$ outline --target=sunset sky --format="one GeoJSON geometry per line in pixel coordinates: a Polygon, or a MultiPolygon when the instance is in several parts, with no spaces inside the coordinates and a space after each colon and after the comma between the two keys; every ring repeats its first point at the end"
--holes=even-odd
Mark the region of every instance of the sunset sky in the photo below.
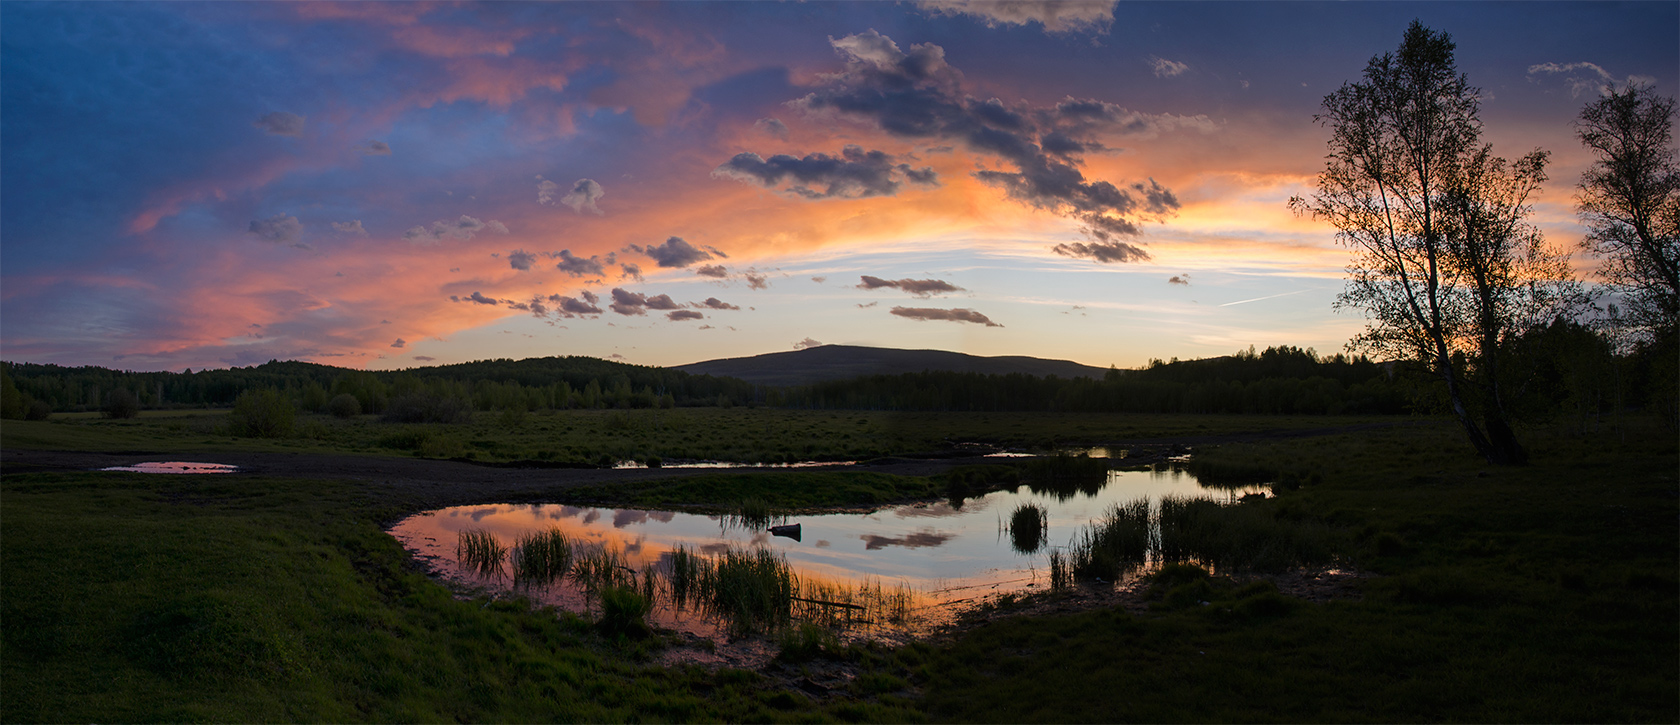
{"type": "Polygon", "coordinates": [[[1483,93],[1484,137],[1506,158],[1544,147],[1553,158],[1534,216],[1551,243],[1572,248],[1581,237],[1571,197],[1588,162],[1569,124],[1606,83],[1638,79],[1673,97],[1680,63],[1680,3],[962,3],[939,2],[405,3],[0,3],[0,355],[4,360],[145,370],[240,366],[281,358],[378,369],[500,358],[580,354],[661,366],[787,350],[818,342],[1038,356],[1120,368],[1284,343],[1338,352],[1363,320],[1331,309],[1349,256],[1326,226],[1291,214],[1286,199],[1311,192],[1329,133],[1311,119],[1325,94],[1358,77],[1371,56],[1394,50],[1414,17],[1458,42],[1458,66],[1483,93]]]}

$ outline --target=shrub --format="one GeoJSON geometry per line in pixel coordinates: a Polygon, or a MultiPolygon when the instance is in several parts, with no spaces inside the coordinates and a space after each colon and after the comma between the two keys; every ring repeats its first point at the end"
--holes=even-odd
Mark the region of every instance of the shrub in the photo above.
{"type": "Polygon", "coordinates": [[[24,419],[33,421],[46,420],[50,417],[52,411],[51,406],[44,401],[39,400],[35,400],[30,402],[24,415],[24,419]]]}
{"type": "Polygon", "coordinates": [[[601,590],[601,616],[597,624],[607,634],[621,634],[636,638],[644,637],[652,632],[645,620],[652,607],[649,599],[642,593],[631,587],[618,587],[614,586],[601,590]]]}
{"type": "Polygon", "coordinates": [[[116,388],[107,396],[106,403],[102,410],[104,417],[115,419],[128,419],[137,418],[139,411],[139,401],[133,392],[123,388],[116,388]]]}
{"type": "Polygon", "coordinates": [[[236,399],[233,411],[229,417],[229,430],[232,435],[247,437],[278,438],[290,435],[296,415],[292,403],[275,389],[245,391],[236,399]]]}
{"type": "Polygon", "coordinates": [[[361,405],[356,397],[347,393],[343,393],[332,398],[327,405],[328,412],[337,418],[346,419],[354,417],[361,414],[361,405]]]}

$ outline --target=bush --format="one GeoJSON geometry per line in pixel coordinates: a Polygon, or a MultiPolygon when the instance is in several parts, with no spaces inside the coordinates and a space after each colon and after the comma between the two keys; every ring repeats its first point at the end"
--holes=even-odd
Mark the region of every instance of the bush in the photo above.
{"type": "Polygon", "coordinates": [[[112,391],[107,397],[106,403],[102,410],[104,417],[115,419],[128,419],[137,418],[139,411],[139,401],[133,392],[123,388],[119,388],[112,391]]]}
{"type": "Polygon", "coordinates": [[[40,400],[35,400],[30,402],[24,415],[24,419],[34,421],[47,420],[52,413],[51,406],[45,402],[40,400]]]}
{"type": "Polygon", "coordinates": [[[347,393],[336,395],[327,405],[328,412],[337,418],[346,419],[354,417],[361,414],[361,405],[356,397],[347,393]]]}
{"type": "Polygon", "coordinates": [[[600,593],[601,615],[598,625],[607,634],[622,634],[635,638],[641,638],[652,632],[644,619],[651,610],[651,602],[644,594],[631,587],[615,587],[604,588],[600,593]]]}
{"type": "Polygon", "coordinates": [[[229,417],[229,430],[232,435],[247,437],[276,438],[287,436],[291,434],[295,417],[295,411],[291,401],[274,389],[245,391],[236,399],[233,411],[229,417]]]}

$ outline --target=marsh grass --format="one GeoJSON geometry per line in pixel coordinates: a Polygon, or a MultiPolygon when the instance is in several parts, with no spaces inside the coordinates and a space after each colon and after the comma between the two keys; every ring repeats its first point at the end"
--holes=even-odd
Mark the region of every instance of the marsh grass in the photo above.
{"type": "Polygon", "coordinates": [[[608,546],[581,547],[572,565],[571,577],[591,598],[607,589],[633,587],[636,579],[635,570],[629,566],[622,552],[616,548],[608,546]]]}
{"type": "Polygon", "coordinates": [[[1297,566],[1315,566],[1333,562],[1338,548],[1335,532],[1322,522],[1284,520],[1257,506],[1223,505],[1211,499],[1168,495],[1162,499],[1158,523],[1160,560],[1168,562],[1195,561],[1221,569],[1276,571],[1297,566]]]}
{"type": "Polygon", "coordinates": [[[509,557],[515,583],[527,585],[547,585],[565,577],[571,567],[573,556],[573,545],[559,528],[551,528],[545,531],[534,531],[520,535],[509,557]]]}
{"type": "Polygon", "coordinates": [[[758,497],[748,497],[737,501],[730,511],[721,518],[721,525],[725,530],[734,529],[757,531],[765,530],[786,520],[786,516],[779,513],[768,500],[758,497]]]}
{"type": "Polygon", "coordinates": [[[711,564],[710,559],[689,549],[685,545],[679,544],[672,551],[668,559],[667,587],[671,600],[679,610],[686,608],[692,599],[697,601],[702,589],[704,580],[710,577],[711,564]]]}
{"type": "Polygon", "coordinates": [[[797,588],[797,578],[785,558],[766,548],[745,549],[729,548],[716,557],[707,569],[708,576],[701,580],[701,601],[710,613],[726,623],[733,634],[745,634],[760,631],[772,631],[788,625],[791,620],[793,599],[797,588]]]}
{"type": "Polygon", "coordinates": [[[833,628],[848,628],[858,626],[902,625],[908,623],[913,615],[915,606],[915,594],[905,584],[887,585],[878,580],[872,579],[856,584],[805,577],[799,580],[798,593],[794,602],[794,617],[799,620],[833,628]]]}
{"type": "Polygon", "coordinates": [[[1151,551],[1153,540],[1150,500],[1146,497],[1110,507],[1101,519],[1090,524],[1077,534],[1066,550],[1068,570],[1074,579],[1116,581],[1145,563],[1151,551]]]}
{"type": "Polygon", "coordinates": [[[1027,502],[1019,505],[1012,513],[1005,527],[1010,537],[1013,549],[1019,553],[1028,554],[1038,551],[1044,544],[1048,531],[1048,515],[1046,509],[1032,502],[1027,502]]]}
{"type": "Polygon", "coordinates": [[[458,533],[457,560],[462,568],[480,575],[500,577],[504,574],[504,559],[508,551],[491,532],[481,529],[467,529],[458,533]]]}

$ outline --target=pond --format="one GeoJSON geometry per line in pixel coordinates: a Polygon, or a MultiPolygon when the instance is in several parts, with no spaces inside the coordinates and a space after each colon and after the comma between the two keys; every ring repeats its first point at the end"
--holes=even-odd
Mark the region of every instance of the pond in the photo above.
{"type": "MultiPolygon", "coordinates": [[[[690,553],[718,556],[729,550],[768,550],[784,558],[800,582],[823,582],[821,601],[837,601],[865,589],[906,602],[920,624],[939,621],[954,606],[1000,592],[1041,590],[1048,585],[1047,553],[1070,542],[1078,531],[1116,505],[1147,497],[1156,505],[1166,495],[1210,498],[1231,503],[1243,496],[1266,495],[1266,485],[1208,488],[1180,467],[1161,466],[1151,470],[1115,470],[1079,485],[1045,486],[1026,485],[957,502],[952,501],[888,507],[869,512],[796,515],[773,523],[799,524],[798,538],[771,535],[763,523],[746,529],[732,516],[549,504],[490,504],[454,507],[419,514],[399,522],[389,532],[417,557],[456,583],[506,592],[516,588],[506,570],[484,573],[469,570],[457,557],[462,534],[491,536],[502,547],[512,547],[521,537],[558,528],[578,551],[612,551],[619,555],[618,568],[640,572],[650,568],[669,580],[673,552],[681,547],[690,553]],[[1027,502],[1042,508],[1047,529],[1044,546],[1024,553],[1005,529],[1013,511],[1027,502]]],[[[581,612],[591,609],[593,598],[570,578],[551,585],[517,589],[534,600],[581,612]]],[[[717,622],[656,599],[652,618],[662,625],[706,637],[718,634],[717,622]]],[[[915,626],[913,622],[894,621],[897,627],[915,626]]]]}
{"type": "Polygon", "coordinates": [[[169,461],[165,462],[143,462],[128,466],[117,466],[98,469],[104,471],[151,473],[178,474],[200,474],[233,473],[239,471],[236,466],[226,464],[194,462],[169,461]]]}

